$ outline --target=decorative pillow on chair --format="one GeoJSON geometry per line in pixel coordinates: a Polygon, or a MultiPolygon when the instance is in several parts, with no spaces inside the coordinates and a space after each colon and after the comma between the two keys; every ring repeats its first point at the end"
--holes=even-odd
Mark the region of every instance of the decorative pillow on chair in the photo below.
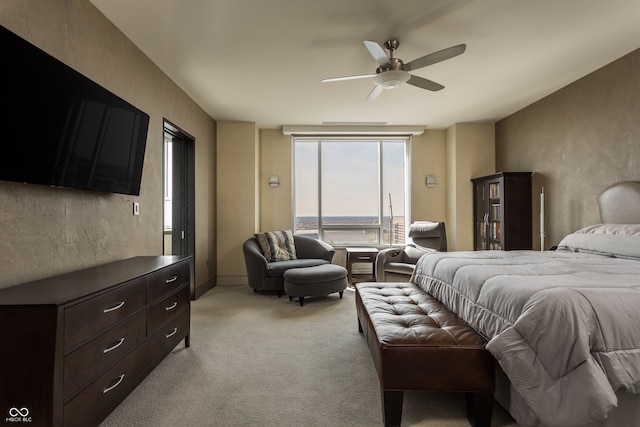
{"type": "Polygon", "coordinates": [[[264,232],[254,234],[261,248],[266,259],[271,262],[276,261],[284,261],[297,259],[293,235],[291,230],[283,230],[285,231],[264,232]]]}

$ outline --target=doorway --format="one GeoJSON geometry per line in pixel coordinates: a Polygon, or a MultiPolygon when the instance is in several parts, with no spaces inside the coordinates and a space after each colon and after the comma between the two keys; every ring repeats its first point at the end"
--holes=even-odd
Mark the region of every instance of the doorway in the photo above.
{"type": "Polygon", "coordinates": [[[164,201],[163,206],[163,251],[164,255],[194,255],[195,249],[195,176],[194,172],[195,146],[195,139],[168,121],[164,120],[163,190],[164,201]]]}

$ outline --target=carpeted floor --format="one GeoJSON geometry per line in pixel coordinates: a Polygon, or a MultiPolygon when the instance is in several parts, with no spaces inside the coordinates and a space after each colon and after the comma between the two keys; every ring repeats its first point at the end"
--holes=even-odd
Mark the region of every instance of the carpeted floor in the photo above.
{"type": "MultiPolygon", "coordinates": [[[[241,426],[280,427],[298,426],[337,427],[356,427],[382,426],[379,384],[364,338],[358,332],[353,291],[346,290],[341,301],[336,293],[326,297],[309,299],[303,307],[285,297],[256,294],[247,286],[218,286],[192,303],[191,348],[185,348],[182,342],[103,423],[102,427],[143,426],[241,426]]],[[[402,426],[436,426],[449,427],[468,426],[463,394],[405,393],[402,426]]],[[[517,427],[516,423],[499,405],[495,404],[492,427],[517,427]]]]}

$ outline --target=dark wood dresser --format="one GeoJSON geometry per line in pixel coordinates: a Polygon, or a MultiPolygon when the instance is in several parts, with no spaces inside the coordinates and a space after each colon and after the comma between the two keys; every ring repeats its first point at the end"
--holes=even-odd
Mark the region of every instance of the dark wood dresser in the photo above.
{"type": "Polygon", "coordinates": [[[146,256],[131,258],[32,282],[0,290],[0,335],[2,344],[0,348],[0,425],[61,426],[94,426],[99,424],[182,339],[189,347],[191,257],[146,256]]]}

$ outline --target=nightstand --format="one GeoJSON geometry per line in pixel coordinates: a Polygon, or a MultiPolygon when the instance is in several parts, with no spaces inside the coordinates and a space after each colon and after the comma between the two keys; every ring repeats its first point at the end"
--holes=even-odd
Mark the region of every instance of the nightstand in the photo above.
{"type": "Polygon", "coordinates": [[[375,281],[375,275],[374,273],[376,257],[379,250],[375,248],[363,247],[354,248],[346,247],[347,256],[346,265],[348,272],[348,282],[350,286],[358,282],[367,281],[375,281]],[[371,274],[353,274],[353,264],[357,263],[364,263],[371,264],[371,274]]]}

